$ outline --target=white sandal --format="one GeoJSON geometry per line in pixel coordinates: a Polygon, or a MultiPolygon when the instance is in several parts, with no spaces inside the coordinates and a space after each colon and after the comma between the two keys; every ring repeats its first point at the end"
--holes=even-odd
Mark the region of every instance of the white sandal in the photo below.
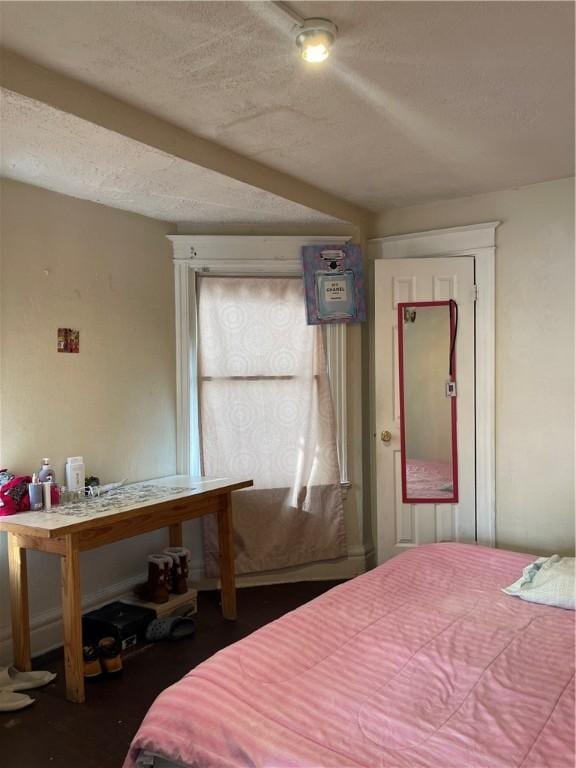
{"type": "Polygon", "coordinates": [[[14,692],[42,687],[55,679],[56,674],[48,671],[36,671],[22,672],[13,667],[0,667],[0,694],[4,692],[14,692]]]}
{"type": "Polygon", "coordinates": [[[34,703],[34,699],[27,695],[2,690],[0,693],[0,712],[13,712],[27,707],[34,703]]]}

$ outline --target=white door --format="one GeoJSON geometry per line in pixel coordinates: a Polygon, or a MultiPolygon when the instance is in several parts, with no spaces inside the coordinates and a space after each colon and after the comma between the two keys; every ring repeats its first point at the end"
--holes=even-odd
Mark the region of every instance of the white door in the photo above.
{"type": "Polygon", "coordinates": [[[377,550],[379,563],[415,545],[444,541],[458,541],[475,542],[476,536],[475,479],[474,336],[474,257],[451,258],[383,259],[375,260],[375,436],[377,511],[377,550]],[[439,301],[454,299],[458,306],[458,325],[456,345],[457,387],[457,435],[459,503],[428,503],[406,504],[402,501],[397,309],[398,303],[417,301],[439,301]],[[381,436],[387,430],[392,436],[389,442],[382,441],[381,436]]]}

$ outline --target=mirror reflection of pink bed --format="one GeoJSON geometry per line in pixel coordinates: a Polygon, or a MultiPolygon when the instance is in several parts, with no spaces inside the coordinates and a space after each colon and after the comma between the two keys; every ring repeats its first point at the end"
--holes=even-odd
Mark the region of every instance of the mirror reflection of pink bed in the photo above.
{"type": "Polygon", "coordinates": [[[406,463],[407,493],[409,498],[419,498],[450,499],[453,495],[452,466],[450,462],[438,462],[412,459],[408,459],[406,463]]]}

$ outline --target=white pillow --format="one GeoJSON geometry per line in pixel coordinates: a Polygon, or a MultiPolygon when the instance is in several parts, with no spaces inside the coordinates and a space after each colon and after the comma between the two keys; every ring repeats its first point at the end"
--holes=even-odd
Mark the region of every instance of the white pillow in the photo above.
{"type": "Polygon", "coordinates": [[[576,558],[565,557],[561,558],[558,554],[547,558],[543,556],[524,568],[522,577],[502,591],[510,595],[517,596],[524,600],[572,610],[576,610],[576,558]]]}

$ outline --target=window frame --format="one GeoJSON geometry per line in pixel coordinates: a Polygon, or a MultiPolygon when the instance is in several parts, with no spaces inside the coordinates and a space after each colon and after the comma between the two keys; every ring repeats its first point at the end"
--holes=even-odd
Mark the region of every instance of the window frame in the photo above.
{"type": "MultiPolygon", "coordinates": [[[[169,235],[168,239],[172,242],[175,286],[176,350],[176,457],[177,473],[196,476],[201,475],[199,436],[197,371],[197,332],[196,273],[208,273],[223,276],[302,276],[300,249],[303,245],[318,244],[343,244],[351,240],[351,236],[284,237],[280,236],[215,236],[169,235]],[[276,255],[270,259],[271,251],[276,255]]],[[[327,365],[334,407],[341,488],[349,488],[348,461],[346,323],[324,325],[327,365]]]]}

